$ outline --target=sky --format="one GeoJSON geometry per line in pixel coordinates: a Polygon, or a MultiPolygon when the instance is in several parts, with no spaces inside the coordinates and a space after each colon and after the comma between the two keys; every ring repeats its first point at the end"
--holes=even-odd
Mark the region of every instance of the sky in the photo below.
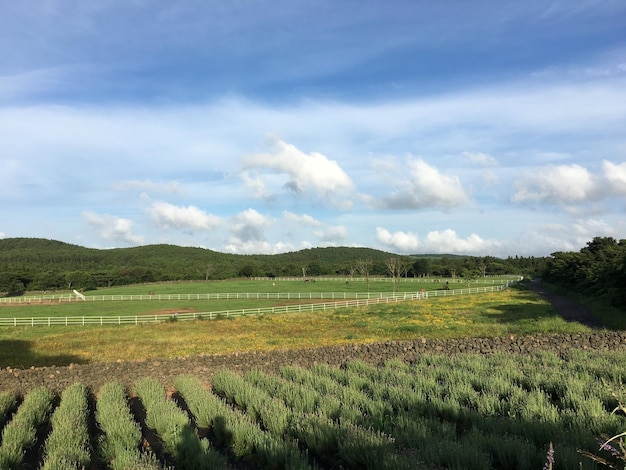
{"type": "Polygon", "coordinates": [[[447,253],[481,256],[548,256],[555,251],[578,251],[596,236],[626,238],[626,2],[622,0],[449,0],[436,2],[425,0],[182,0],[174,2],[151,0],[34,0],[0,2],[0,237],[41,237],[99,249],[165,243],[241,254],[278,253],[325,246],[364,246],[398,254],[447,253]]]}

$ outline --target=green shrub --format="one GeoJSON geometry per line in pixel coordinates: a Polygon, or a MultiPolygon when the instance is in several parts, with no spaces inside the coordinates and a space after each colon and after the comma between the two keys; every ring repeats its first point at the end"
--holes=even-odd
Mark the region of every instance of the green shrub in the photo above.
{"type": "Polygon", "coordinates": [[[146,426],[156,431],[163,442],[164,450],[173,457],[176,462],[184,468],[203,469],[210,469],[215,468],[215,463],[220,461],[214,450],[209,449],[209,444],[207,440],[199,438],[191,426],[187,414],[172,401],[167,399],[164,388],[156,378],[147,378],[136,383],[135,389],[146,410],[146,426]]]}
{"type": "Polygon", "coordinates": [[[13,417],[3,429],[0,450],[0,468],[8,470],[21,466],[25,451],[33,446],[37,440],[37,431],[45,425],[54,406],[55,395],[45,387],[40,387],[29,392],[13,417]]]}
{"type": "Polygon", "coordinates": [[[84,385],[77,383],[65,389],[61,397],[60,405],[54,412],[51,419],[52,429],[45,444],[43,470],[62,469],[75,469],[79,470],[89,466],[91,459],[91,446],[88,426],[89,414],[87,389],[84,385]]]}
{"type": "Polygon", "coordinates": [[[10,419],[11,415],[17,406],[17,398],[15,394],[7,392],[2,392],[4,393],[0,393],[0,429],[10,419]]]}
{"type": "Polygon", "coordinates": [[[96,420],[103,433],[98,441],[101,458],[113,470],[139,469],[144,470],[156,470],[162,468],[154,455],[145,453],[140,451],[142,437],[141,428],[134,418],[128,405],[127,398],[124,388],[118,382],[110,382],[105,384],[100,388],[96,408],[96,420]]]}
{"type": "Polygon", "coordinates": [[[246,460],[267,469],[278,469],[287,468],[297,470],[310,468],[307,458],[301,454],[296,443],[282,438],[282,432],[278,429],[284,426],[280,421],[276,422],[274,431],[264,432],[249,416],[254,414],[271,428],[272,416],[277,407],[281,411],[277,401],[270,400],[262,393],[255,393],[253,389],[243,382],[242,378],[229,371],[223,370],[213,375],[213,390],[233,401],[236,397],[241,407],[250,411],[247,416],[229,407],[215,395],[204,389],[198,379],[188,376],[179,376],[174,383],[198,422],[205,423],[237,460],[246,460]]]}

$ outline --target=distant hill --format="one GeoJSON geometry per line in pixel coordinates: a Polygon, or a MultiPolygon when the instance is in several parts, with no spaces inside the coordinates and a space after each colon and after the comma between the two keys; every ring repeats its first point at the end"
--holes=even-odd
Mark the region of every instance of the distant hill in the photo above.
{"type": "Polygon", "coordinates": [[[196,247],[185,247],[163,244],[111,249],[94,249],[52,240],[37,238],[0,238],[0,277],[18,279],[24,284],[41,287],[60,287],[67,284],[84,285],[96,286],[167,280],[223,279],[237,277],[268,276],[301,276],[303,266],[308,275],[348,273],[352,264],[359,260],[371,260],[378,268],[386,259],[397,255],[367,248],[336,247],[307,249],[294,252],[271,255],[243,255],[223,253],[196,247]]]}
{"type": "MultiPolygon", "coordinates": [[[[160,244],[114,249],[94,249],[52,240],[37,238],[0,238],[0,292],[21,292],[25,290],[39,290],[69,288],[94,288],[102,286],[173,280],[216,280],[239,277],[260,277],[342,275],[358,274],[354,268],[366,261],[372,275],[388,275],[386,261],[400,255],[364,247],[336,247],[314,248],[273,255],[244,255],[223,253],[203,248],[160,244]]],[[[404,256],[407,276],[435,275],[455,277],[467,271],[500,274],[505,272],[524,273],[524,258],[508,262],[491,257],[489,259],[455,255],[427,254],[404,256]]],[[[531,267],[536,270],[538,260],[532,260],[531,267]]]]}

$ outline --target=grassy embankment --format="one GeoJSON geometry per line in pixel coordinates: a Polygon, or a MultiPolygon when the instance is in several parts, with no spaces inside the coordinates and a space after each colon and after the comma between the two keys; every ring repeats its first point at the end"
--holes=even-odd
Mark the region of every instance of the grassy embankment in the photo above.
{"type": "MultiPolygon", "coordinates": [[[[331,311],[253,316],[211,321],[173,322],[139,326],[41,327],[0,327],[0,367],[23,367],[106,361],[188,356],[196,354],[226,353],[238,351],[298,348],[359,342],[432,338],[482,337],[558,332],[574,332],[589,331],[584,326],[563,321],[544,300],[523,288],[513,288],[502,292],[433,298],[427,300],[331,311]]],[[[6,307],[0,307],[1,317],[45,315],[131,315],[175,309],[205,311],[286,304],[285,300],[256,301],[211,301],[96,302],[6,307]]],[[[343,291],[366,292],[366,283],[287,282],[259,284],[253,281],[235,281],[203,284],[162,284],[95,291],[87,295],[113,294],[211,292],[287,292],[311,291],[320,292],[343,291]]],[[[428,289],[440,288],[432,283],[424,285],[400,283],[398,290],[414,291],[424,287],[428,289]]],[[[392,284],[371,282],[370,292],[390,292],[392,284]]],[[[467,283],[459,284],[452,288],[467,287],[467,283]]]]}

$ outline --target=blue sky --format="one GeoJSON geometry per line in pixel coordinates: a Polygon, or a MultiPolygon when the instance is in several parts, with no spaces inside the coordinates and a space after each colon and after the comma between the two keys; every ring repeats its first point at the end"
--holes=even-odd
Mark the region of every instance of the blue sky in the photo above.
{"type": "Polygon", "coordinates": [[[154,0],[37,0],[0,4],[0,237],[42,237],[98,248],[168,243],[235,253],[275,253],[319,246],[366,246],[400,254],[439,253],[504,256],[545,256],[555,251],[579,249],[596,236],[626,237],[626,3],[622,0],[530,1],[303,1],[267,0],[162,2],[154,0]]]}

